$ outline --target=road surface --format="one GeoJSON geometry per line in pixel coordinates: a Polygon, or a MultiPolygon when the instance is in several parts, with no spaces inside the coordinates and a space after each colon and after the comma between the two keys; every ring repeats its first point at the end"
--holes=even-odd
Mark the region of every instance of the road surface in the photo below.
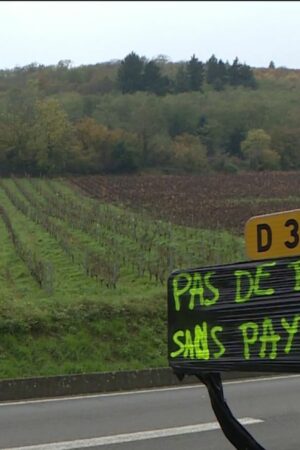
{"type": "MultiPolygon", "coordinates": [[[[4,403],[0,403],[0,449],[37,450],[97,449],[102,450],[151,450],[155,449],[172,450],[229,450],[233,448],[219,428],[211,407],[206,389],[203,385],[186,386],[112,394],[104,394],[70,398],[51,399],[4,403]]],[[[291,375],[268,378],[234,381],[224,383],[225,396],[236,417],[243,421],[252,435],[268,450],[300,450],[300,375],[291,375]]]]}

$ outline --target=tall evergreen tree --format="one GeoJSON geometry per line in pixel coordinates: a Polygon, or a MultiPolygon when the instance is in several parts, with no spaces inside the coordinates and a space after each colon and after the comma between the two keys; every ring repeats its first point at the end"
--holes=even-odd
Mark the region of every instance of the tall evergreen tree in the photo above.
{"type": "Polygon", "coordinates": [[[143,75],[144,67],[145,63],[143,58],[139,57],[136,53],[132,52],[125,57],[125,58],[121,63],[120,67],[118,71],[118,83],[119,87],[123,93],[132,93],[143,89],[143,75]]]}
{"type": "Polygon", "coordinates": [[[219,62],[213,54],[212,57],[207,61],[206,66],[206,77],[207,83],[212,85],[216,90],[223,90],[228,81],[228,64],[225,64],[220,58],[219,62]]]}
{"type": "Polygon", "coordinates": [[[228,81],[228,68],[226,64],[220,59],[218,62],[218,78],[220,81],[221,88],[223,88],[228,81]]]}
{"type": "Polygon", "coordinates": [[[269,69],[275,69],[275,65],[272,59],[269,64],[269,69]]]}
{"type": "Polygon", "coordinates": [[[203,63],[196,58],[194,54],[190,60],[187,64],[186,69],[187,74],[188,86],[190,91],[197,91],[201,90],[204,78],[204,70],[203,63]]]}
{"type": "Polygon", "coordinates": [[[242,156],[241,147],[241,143],[246,137],[246,131],[244,127],[240,125],[237,125],[228,136],[225,143],[225,152],[232,156],[240,157],[242,156]]]}
{"type": "Polygon", "coordinates": [[[252,70],[249,65],[244,64],[240,67],[239,80],[240,80],[240,84],[246,87],[255,88],[257,87],[257,83],[252,70]]]}
{"type": "Polygon", "coordinates": [[[229,72],[228,70],[229,76],[229,82],[232,86],[236,86],[240,84],[240,71],[241,65],[239,62],[238,57],[236,57],[233,62],[233,63],[229,68],[229,72]]]}
{"type": "Polygon", "coordinates": [[[188,91],[189,87],[188,76],[186,68],[186,64],[181,64],[178,68],[175,79],[175,91],[176,93],[180,93],[188,91]]]}
{"type": "Polygon", "coordinates": [[[210,58],[206,63],[206,80],[208,84],[213,84],[218,77],[219,72],[218,61],[214,54],[210,57],[210,58]]]}
{"type": "Polygon", "coordinates": [[[232,66],[230,66],[228,71],[229,77],[229,81],[232,86],[235,86],[242,85],[246,87],[256,88],[257,84],[252,70],[248,65],[240,63],[237,57],[236,57],[233,62],[232,66]]]}
{"type": "Polygon", "coordinates": [[[160,68],[154,61],[150,61],[145,64],[143,76],[143,90],[154,93],[158,95],[162,95],[166,93],[168,89],[169,84],[169,80],[167,76],[162,76],[160,68]]]}

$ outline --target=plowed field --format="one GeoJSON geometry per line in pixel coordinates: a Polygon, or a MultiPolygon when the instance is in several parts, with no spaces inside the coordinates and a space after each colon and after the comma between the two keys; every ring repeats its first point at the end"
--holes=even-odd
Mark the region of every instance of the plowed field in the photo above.
{"type": "Polygon", "coordinates": [[[221,228],[231,230],[241,234],[247,220],[255,215],[300,208],[300,173],[295,172],[247,173],[234,175],[225,174],[198,176],[155,176],[151,175],[139,176],[88,176],[71,178],[71,182],[88,194],[105,202],[120,204],[135,210],[145,210],[155,217],[168,220],[177,224],[195,227],[203,227],[211,229],[221,228]]]}

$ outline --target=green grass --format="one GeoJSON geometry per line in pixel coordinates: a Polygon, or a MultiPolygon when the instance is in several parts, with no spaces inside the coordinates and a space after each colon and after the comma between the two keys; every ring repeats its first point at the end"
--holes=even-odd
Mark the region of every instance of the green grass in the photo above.
{"type": "Polygon", "coordinates": [[[236,199],[232,198],[227,200],[226,203],[228,204],[239,205],[252,203],[259,204],[277,204],[277,203],[281,205],[285,202],[288,203],[288,202],[292,202],[299,203],[300,199],[300,197],[298,196],[288,196],[286,197],[275,198],[255,197],[245,197],[236,199]]]}
{"type": "Polygon", "coordinates": [[[34,181],[23,179],[17,183],[11,179],[3,179],[0,188],[0,205],[6,210],[15,231],[24,245],[34,251],[39,258],[51,263],[54,269],[53,293],[49,294],[41,288],[17,254],[4,223],[0,217],[0,279],[1,283],[0,300],[0,378],[23,377],[167,366],[166,334],[167,330],[166,313],[166,274],[162,285],[147,273],[139,276],[132,263],[137,254],[143,262],[150,257],[140,249],[142,236],[145,229],[154,236],[154,246],[150,253],[153,260],[165,264],[160,252],[163,245],[172,248],[174,260],[180,261],[187,266],[199,266],[237,261],[245,258],[243,239],[226,232],[214,232],[166,224],[112,205],[105,205],[81,195],[59,180],[48,182],[40,180],[34,181]],[[39,221],[33,219],[44,214],[50,197],[54,199],[55,208],[67,201],[87,215],[99,214],[106,239],[95,239],[94,224],[88,232],[80,228],[80,223],[72,222],[66,206],[62,216],[54,212],[50,219],[68,233],[78,258],[74,263],[55,238],[51,235],[39,221]],[[81,263],[82,248],[89,248],[117,258],[125,255],[116,289],[109,288],[87,275],[81,263]],[[136,242],[121,224],[135,220],[140,238],[136,242]],[[17,208],[8,197],[3,186],[17,199],[32,212],[26,215],[17,208]],[[18,185],[29,194],[29,201],[19,189],[18,185]],[[128,254],[133,254],[131,263],[125,260],[128,254]]]}
{"type": "Polygon", "coordinates": [[[140,369],[147,367],[157,367],[167,365],[164,356],[165,350],[165,335],[164,331],[165,323],[161,318],[155,317],[155,326],[142,317],[137,317],[128,318],[126,324],[124,317],[115,315],[113,319],[96,319],[88,324],[79,323],[77,327],[75,323],[70,327],[64,327],[61,331],[35,334],[31,333],[4,334],[1,340],[0,350],[1,378],[40,376],[119,370],[140,369]],[[135,323],[130,323],[133,318],[135,323]]]}

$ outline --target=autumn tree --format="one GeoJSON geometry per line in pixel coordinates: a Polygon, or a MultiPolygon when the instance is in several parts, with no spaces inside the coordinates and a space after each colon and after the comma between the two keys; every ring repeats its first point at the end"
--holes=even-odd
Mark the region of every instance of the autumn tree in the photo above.
{"type": "Polygon", "coordinates": [[[66,113],[62,108],[57,100],[51,99],[37,101],[36,108],[36,117],[31,130],[28,144],[35,156],[37,168],[43,173],[61,173],[68,169],[72,162],[74,139],[73,127],[69,121],[66,113]]]}
{"type": "Polygon", "coordinates": [[[97,123],[94,118],[86,117],[81,119],[76,123],[75,128],[76,135],[79,145],[77,157],[77,164],[76,171],[81,171],[85,173],[96,173],[100,169],[97,165],[97,154],[100,152],[99,147],[105,140],[108,131],[107,127],[97,123]]]}
{"type": "Polygon", "coordinates": [[[39,97],[39,90],[36,82],[32,80],[28,81],[23,89],[13,88],[9,90],[5,99],[3,113],[1,114],[0,129],[0,159],[2,162],[2,169],[9,171],[22,172],[26,171],[30,172],[34,164],[34,157],[32,150],[28,144],[29,136],[36,117],[36,103],[39,97]]]}
{"type": "Polygon", "coordinates": [[[271,149],[271,137],[262,129],[253,129],[248,132],[245,140],[241,144],[241,149],[243,157],[247,160],[250,168],[256,170],[262,170],[267,169],[274,170],[280,168],[280,156],[275,150],[271,149]]]}
{"type": "Polygon", "coordinates": [[[154,135],[159,134],[166,129],[166,124],[167,118],[164,110],[161,106],[161,98],[154,95],[147,95],[144,93],[137,93],[133,98],[129,99],[131,108],[131,119],[127,126],[128,130],[136,134],[139,138],[142,154],[142,159],[141,163],[143,167],[147,167],[150,163],[151,156],[150,155],[150,141],[154,135]]]}
{"type": "Polygon", "coordinates": [[[131,172],[137,169],[140,165],[141,152],[138,137],[134,134],[121,129],[117,129],[111,130],[107,127],[97,122],[91,118],[84,118],[76,124],[76,134],[79,144],[80,151],[79,154],[79,166],[87,173],[91,172],[95,173],[118,172],[131,172]]]}
{"type": "Polygon", "coordinates": [[[283,169],[288,170],[296,170],[300,168],[300,131],[298,127],[293,127],[287,126],[285,127],[277,127],[272,134],[272,143],[274,149],[279,153],[281,160],[281,165],[283,169]]]}
{"type": "Polygon", "coordinates": [[[204,171],[207,167],[207,155],[205,147],[196,136],[191,135],[185,132],[184,134],[176,136],[173,141],[173,165],[177,168],[183,171],[195,172],[199,172],[204,171]]]}
{"type": "Polygon", "coordinates": [[[150,167],[164,168],[166,167],[168,168],[172,166],[173,162],[172,155],[173,157],[173,141],[170,136],[166,133],[156,133],[149,139],[148,146],[148,155],[147,162],[150,167]]]}

